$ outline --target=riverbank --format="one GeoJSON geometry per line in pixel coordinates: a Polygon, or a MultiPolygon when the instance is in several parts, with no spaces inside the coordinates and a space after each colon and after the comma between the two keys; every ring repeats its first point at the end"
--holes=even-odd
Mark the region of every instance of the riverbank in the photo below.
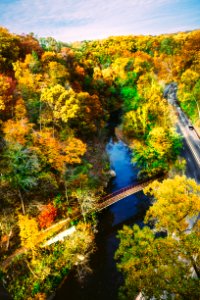
{"type": "MultiPolygon", "coordinates": [[[[124,224],[130,225],[134,224],[138,224],[142,226],[144,216],[150,204],[149,199],[141,192],[134,195],[130,196],[106,209],[101,212],[98,216],[98,232],[96,236],[96,252],[91,256],[90,265],[90,269],[93,271],[87,274],[83,282],[79,282],[74,271],[67,279],[58,290],[54,298],[56,300],[62,300],[69,296],[71,300],[98,300],[102,299],[117,300],[118,290],[122,282],[122,278],[116,267],[116,263],[114,259],[114,254],[118,247],[119,242],[117,238],[117,231],[122,228],[124,224]]],[[[137,166],[131,163],[131,152],[127,145],[114,137],[108,143],[106,149],[110,159],[110,167],[115,171],[116,175],[110,182],[107,188],[108,193],[115,191],[137,181],[137,176],[138,170],[137,166]]]]}

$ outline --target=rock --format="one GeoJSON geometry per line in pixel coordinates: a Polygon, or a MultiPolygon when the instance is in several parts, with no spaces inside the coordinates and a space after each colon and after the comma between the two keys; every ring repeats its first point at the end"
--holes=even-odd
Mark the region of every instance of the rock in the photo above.
{"type": "Polygon", "coordinates": [[[112,177],[116,177],[116,172],[115,171],[111,169],[110,171],[109,169],[109,175],[112,177]]]}

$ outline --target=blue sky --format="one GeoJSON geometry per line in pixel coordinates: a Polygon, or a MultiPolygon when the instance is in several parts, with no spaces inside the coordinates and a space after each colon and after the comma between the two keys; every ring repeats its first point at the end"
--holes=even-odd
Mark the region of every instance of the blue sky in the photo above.
{"type": "Polygon", "coordinates": [[[163,33],[168,33],[195,29],[200,28],[200,0],[98,0],[4,0],[0,0],[0,26],[8,28],[11,32],[19,34],[34,32],[38,37],[51,36],[59,40],[68,42],[89,39],[99,39],[115,35],[128,35],[149,34],[153,35],[163,33]]]}

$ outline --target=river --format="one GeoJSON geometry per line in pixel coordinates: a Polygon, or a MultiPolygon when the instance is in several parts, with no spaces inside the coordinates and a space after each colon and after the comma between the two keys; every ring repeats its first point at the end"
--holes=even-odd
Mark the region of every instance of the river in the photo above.
{"type": "MultiPolygon", "coordinates": [[[[116,268],[116,263],[114,259],[114,254],[120,241],[116,237],[118,230],[122,228],[124,224],[131,225],[136,223],[142,226],[145,213],[150,204],[148,199],[141,191],[135,195],[130,196],[114,204],[100,213],[98,219],[98,232],[96,238],[97,249],[91,257],[90,265],[92,272],[87,274],[84,281],[81,284],[72,273],[67,280],[57,292],[54,300],[63,300],[67,299],[74,300],[117,300],[118,289],[122,281],[122,277],[116,268]]],[[[121,141],[115,141],[111,138],[107,146],[107,152],[110,158],[111,168],[116,172],[116,176],[110,183],[108,188],[111,193],[119,189],[127,186],[137,181],[138,168],[131,163],[131,153],[128,147],[121,141]]]]}

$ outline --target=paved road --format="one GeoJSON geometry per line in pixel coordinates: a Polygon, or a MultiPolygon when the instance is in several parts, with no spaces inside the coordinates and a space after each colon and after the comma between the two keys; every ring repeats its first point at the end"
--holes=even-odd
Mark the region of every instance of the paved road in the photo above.
{"type": "Polygon", "coordinates": [[[177,130],[183,137],[183,144],[182,155],[186,160],[187,163],[186,168],[186,174],[187,176],[196,180],[196,182],[200,183],[200,140],[196,132],[192,126],[191,122],[190,122],[185,114],[178,105],[176,99],[176,91],[174,91],[173,86],[170,92],[169,90],[168,97],[168,101],[173,105],[176,112],[177,117],[177,130]]]}

